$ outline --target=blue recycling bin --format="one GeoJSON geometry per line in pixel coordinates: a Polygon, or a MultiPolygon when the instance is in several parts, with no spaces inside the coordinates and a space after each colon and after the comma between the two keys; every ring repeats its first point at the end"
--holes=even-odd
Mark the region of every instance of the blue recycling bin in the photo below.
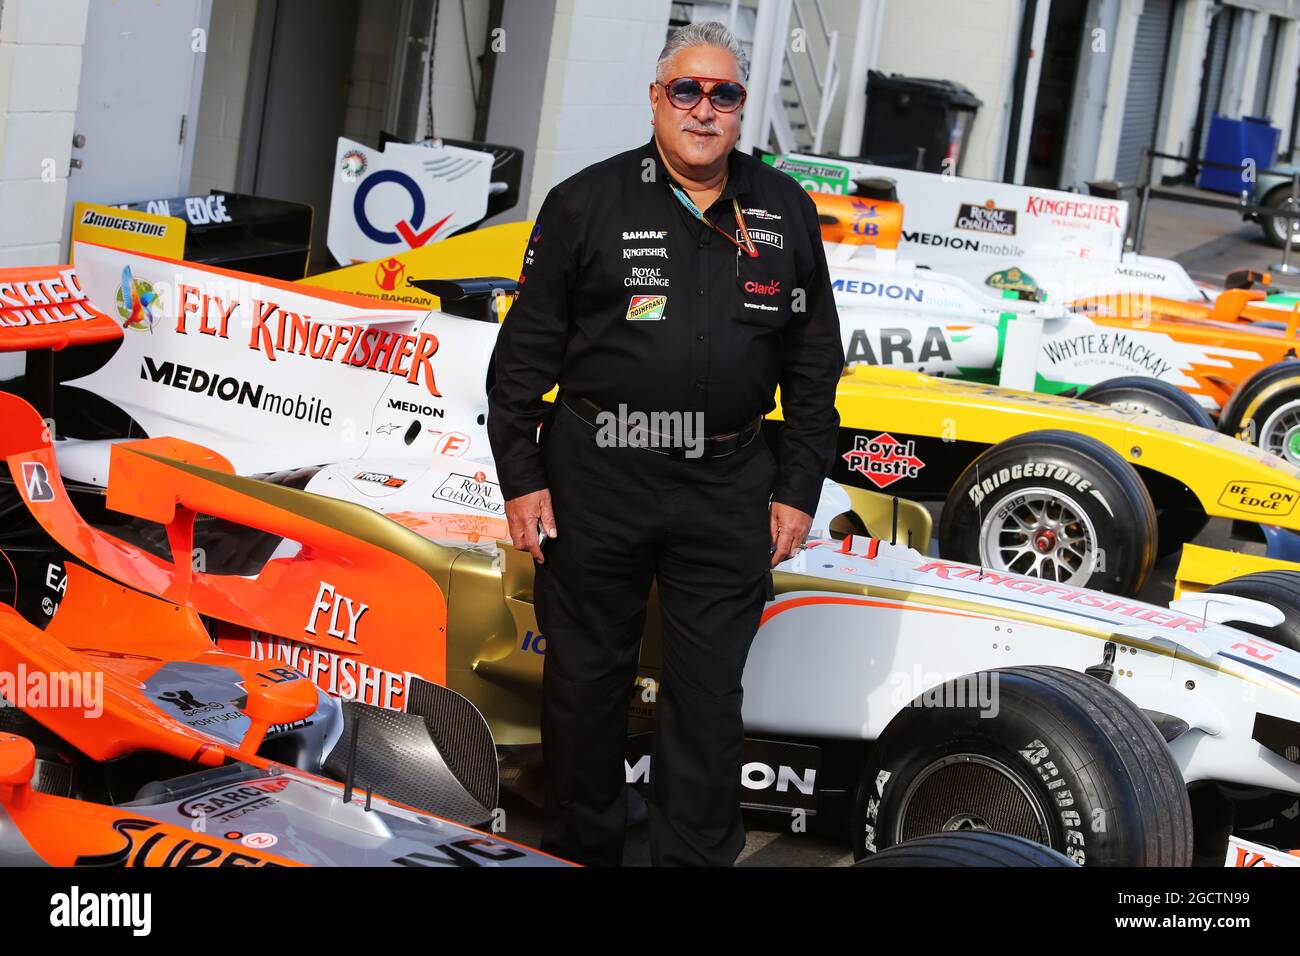
{"type": "Polygon", "coordinates": [[[1211,162],[1233,164],[1233,169],[1202,167],[1198,180],[1198,186],[1203,189],[1238,195],[1244,190],[1250,191],[1250,184],[1243,180],[1240,166],[1248,159],[1252,159],[1257,170],[1269,168],[1274,163],[1280,130],[1272,125],[1268,117],[1246,117],[1236,120],[1216,115],[1212,120],[1203,159],[1211,162]]]}

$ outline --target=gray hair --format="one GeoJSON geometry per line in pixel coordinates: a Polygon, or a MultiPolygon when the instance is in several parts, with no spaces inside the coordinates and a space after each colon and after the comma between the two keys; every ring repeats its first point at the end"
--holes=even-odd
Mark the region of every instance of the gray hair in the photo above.
{"type": "Polygon", "coordinates": [[[660,83],[665,81],[668,62],[678,53],[685,49],[696,46],[712,46],[725,50],[734,57],[742,80],[747,79],[749,66],[748,58],[741,44],[730,30],[720,22],[710,21],[689,24],[674,31],[670,35],[658,58],[655,76],[660,83]]]}

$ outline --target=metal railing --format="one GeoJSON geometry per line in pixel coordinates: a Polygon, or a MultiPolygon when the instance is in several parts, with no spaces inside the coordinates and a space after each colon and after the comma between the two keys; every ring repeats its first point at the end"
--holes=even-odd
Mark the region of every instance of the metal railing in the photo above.
{"type": "Polygon", "coordinates": [[[1140,255],[1144,242],[1149,203],[1152,197],[1182,203],[1237,211],[1244,217],[1252,213],[1261,218],[1286,218],[1289,224],[1286,239],[1283,243],[1283,258],[1276,271],[1290,275],[1300,274],[1300,269],[1290,264],[1292,247],[1300,237],[1300,169],[1286,170],[1269,168],[1258,170],[1246,163],[1230,164],[1162,152],[1143,146],[1139,177],[1136,223],[1132,235],[1131,249],[1140,255]],[[1193,169],[1208,168],[1234,171],[1243,176],[1243,183],[1249,183],[1236,200],[1222,199],[1181,192],[1152,184],[1152,171],[1155,159],[1179,162],[1193,169]],[[1291,179],[1291,192],[1284,208],[1256,203],[1253,198],[1253,185],[1259,175],[1271,175],[1291,179]]]}
{"type": "MultiPolygon", "coordinates": [[[[825,51],[825,77],[818,67],[817,59],[811,48],[807,49],[807,57],[818,99],[815,119],[809,108],[809,101],[804,93],[794,58],[783,45],[783,53],[788,64],[797,99],[797,107],[803,115],[804,127],[812,131],[811,152],[822,152],[826,124],[829,119],[833,102],[841,81],[841,73],[837,59],[839,32],[828,27],[821,0],[813,0],[825,51]]],[[[792,12],[799,29],[808,34],[800,0],[793,0],[792,12]]],[[[785,109],[785,103],[782,99],[781,106],[785,109]]]]}

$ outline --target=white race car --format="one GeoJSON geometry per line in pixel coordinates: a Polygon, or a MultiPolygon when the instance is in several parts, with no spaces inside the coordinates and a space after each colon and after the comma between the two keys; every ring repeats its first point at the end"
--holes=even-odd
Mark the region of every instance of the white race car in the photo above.
{"type": "Polygon", "coordinates": [[[1207,295],[1177,262],[1124,251],[1130,216],[1128,202],[1056,190],[873,165],[842,158],[805,154],[765,155],[763,160],[794,176],[810,193],[895,199],[907,208],[907,221],[899,249],[923,266],[955,275],[976,285],[1043,294],[1050,302],[1068,302],[1097,295],[1116,296],[1144,295],[1203,302],[1207,295]]]}

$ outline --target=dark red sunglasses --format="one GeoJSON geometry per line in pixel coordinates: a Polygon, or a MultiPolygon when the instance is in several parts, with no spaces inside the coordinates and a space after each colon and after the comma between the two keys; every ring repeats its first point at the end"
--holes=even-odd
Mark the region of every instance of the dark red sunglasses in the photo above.
{"type": "Polygon", "coordinates": [[[715,111],[726,113],[734,112],[742,106],[747,96],[747,91],[743,85],[735,81],[706,77],[684,76],[659,84],[665,88],[670,103],[678,109],[687,110],[693,109],[706,95],[715,111]],[[704,85],[712,82],[712,87],[706,90],[704,85]]]}

